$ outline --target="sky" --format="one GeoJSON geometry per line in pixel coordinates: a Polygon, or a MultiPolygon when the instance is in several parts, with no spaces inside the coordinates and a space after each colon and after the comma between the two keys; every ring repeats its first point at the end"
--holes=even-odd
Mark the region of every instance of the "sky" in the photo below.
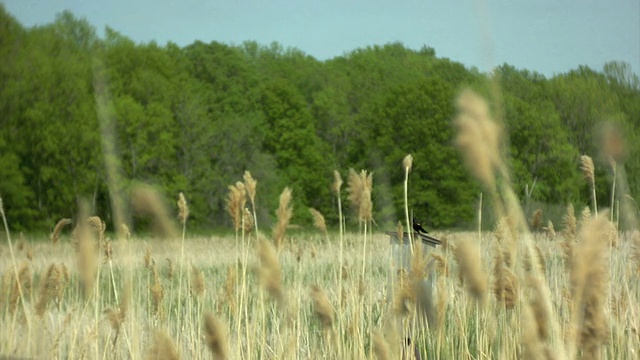
{"type": "Polygon", "coordinates": [[[551,76],[585,65],[600,71],[606,62],[621,61],[630,64],[635,74],[640,74],[640,0],[354,0],[70,0],[0,0],[8,11],[24,26],[42,25],[54,21],[56,14],[66,10],[89,21],[101,36],[106,25],[137,42],[175,43],[183,47],[197,40],[205,42],[217,41],[229,44],[239,44],[250,39],[266,46],[275,41],[286,47],[295,47],[321,61],[345,54],[358,48],[398,41],[415,50],[426,45],[435,49],[437,55],[485,71],[504,63],[551,76]]]}

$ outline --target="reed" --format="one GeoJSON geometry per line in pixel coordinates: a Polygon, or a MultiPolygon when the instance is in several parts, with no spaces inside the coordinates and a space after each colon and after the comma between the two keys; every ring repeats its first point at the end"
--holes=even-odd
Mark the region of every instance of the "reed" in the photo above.
{"type": "Polygon", "coordinates": [[[588,182],[590,187],[594,211],[596,218],[598,214],[597,201],[595,187],[595,169],[594,164],[592,158],[587,155],[583,155],[580,157],[581,163],[580,167],[583,172],[583,176],[588,182]]]}

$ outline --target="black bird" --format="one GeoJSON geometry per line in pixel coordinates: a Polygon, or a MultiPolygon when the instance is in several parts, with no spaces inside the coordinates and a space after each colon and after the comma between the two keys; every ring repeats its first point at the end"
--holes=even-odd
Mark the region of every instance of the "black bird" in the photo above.
{"type": "Polygon", "coordinates": [[[418,222],[417,222],[414,217],[413,222],[413,227],[414,231],[415,231],[419,233],[428,234],[428,231],[422,227],[422,225],[418,222]]]}

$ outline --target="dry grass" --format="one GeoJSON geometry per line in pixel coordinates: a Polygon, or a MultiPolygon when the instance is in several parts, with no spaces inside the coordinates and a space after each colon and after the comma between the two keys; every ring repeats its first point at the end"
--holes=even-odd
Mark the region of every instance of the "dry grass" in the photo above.
{"type": "Polygon", "coordinates": [[[276,212],[277,220],[275,227],[273,229],[272,234],[276,248],[276,249],[280,249],[283,245],[285,232],[288,226],[291,219],[293,213],[293,209],[290,205],[292,194],[291,188],[286,187],[283,191],[280,196],[279,202],[279,206],[276,212]]]}
{"type": "MultiPolygon", "coordinates": [[[[105,352],[130,357],[124,331],[129,335],[132,357],[140,358],[161,351],[170,358],[209,358],[211,345],[206,334],[205,318],[197,304],[213,309],[227,336],[228,358],[258,357],[262,351],[281,351],[291,358],[300,358],[341,348],[347,358],[368,358],[367,344],[374,329],[384,329],[401,318],[400,333],[414,332],[412,324],[424,306],[420,299],[422,289],[410,280],[411,267],[407,268],[402,292],[392,292],[395,275],[389,268],[391,248],[387,236],[374,234],[371,245],[378,250],[370,255],[371,264],[365,286],[375,290],[359,295],[360,276],[352,276],[353,266],[340,269],[337,259],[339,243],[327,243],[316,237],[317,258],[304,257],[298,264],[295,252],[283,251],[278,256],[270,241],[261,240],[255,260],[250,257],[248,267],[260,269],[254,277],[250,272],[246,287],[247,295],[241,308],[234,295],[241,284],[235,271],[234,238],[188,238],[185,258],[193,267],[184,269],[192,275],[182,294],[194,293],[181,306],[168,300],[177,295],[176,280],[172,283],[158,268],[153,258],[164,259],[173,256],[176,247],[149,239],[133,239],[122,252],[123,243],[115,242],[114,270],[117,274],[132,273],[131,294],[117,301],[110,293],[107,278],[101,278],[100,323],[81,313],[84,305],[79,272],[74,266],[72,243],[32,243],[36,255],[31,263],[25,261],[19,270],[27,308],[26,316],[54,320],[47,326],[51,334],[25,341],[28,330],[11,319],[22,317],[14,279],[6,251],[2,251],[3,301],[0,310],[0,326],[14,330],[0,335],[0,351],[5,354],[10,345],[17,356],[49,357],[49,350],[55,348],[57,356],[64,358],[105,352]],[[236,332],[239,313],[258,313],[263,305],[267,314],[272,314],[270,302],[260,305],[258,282],[274,299],[287,298],[287,317],[253,317],[236,332]],[[316,326],[322,327],[331,326],[340,346],[327,350],[325,336],[314,333],[316,326]],[[52,285],[60,275],[53,275],[52,264],[68,266],[69,280],[64,288],[52,285]],[[151,241],[154,248],[149,271],[141,258],[151,241]],[[203,273],[210,291],[198,294],[196,283],[203,273]],[[178,308],[186,312],[180,324],[171,316],[178,308]],[[153,339],[156,327],[166,328],[165,336],[153,339]],[[30,274],[44,274],[33,278],[34,295],[28,290],[30,274]],[[262,337],[263,321],[272,322],[262,337]],[[395,302],[387,294],[397,294],[403,300],[395,302]],[[245,337],[244,326],[249,326],[250,338],[245,337]],[[77,333],[76,347],[72,347],[73,333],[77,333]],[[294,342],[293,350],[285,350],[290,341],[294,342]],[[46,296],[48,306],[38,305],[46,296]],[[345,286],[342,292],[338,286],[339,279],[345,286]],[[125,298],[130,299],[128,305],[121,306],[125,298]],[[316,284],[318,291],[308,292],[316,284]],[[104,320],[105,329],[98,325],[104,320]],[[403,315],[396,317],[396,309],[403,315]]],[[[567,269],[563,265],[561,244],[565,241],[543,241],[538,244],[546,258],[548,278],[527,278],[523,263],[516,260],[514,273],[520,285],[513,312],[529,307],[530,317],[515,317],[506,322],[500,313],[482,312],[467,299],[483,298],[487,305],[502,309],[503,303],[494,296],[488,297],[488,276],[474,280],[471,275],[493,273],[495,255],[499,248],[493,234],[485,234],[474,250],[465,244],[478,242],[476,233],[453,233],[450,241],[457,249],[451,253],[437,252],[428,254],[438,279],[434,286],[433,302],[440,336],[430,338],[421,348],[436,358],[450,359],[483,354],[489,358],[518,358],[520,353],[516,344],[531,341],[526,348],[534,354],[546,354],[550,347],[549,311],[539,297],[542,283],[550,287],[562,333],[575,334],[575,356],[583,357],[585,349],[592,346],[605,358],[631,358],[640,346],[640,339],[633,333],[640,322],[639,286],[635,280],[637,264],[626,260],[633,248],[634,236],[621,236],[618,246],[611,253],[611,281],[628,287],[627,291],[616,292],[616,312],[623,314],[614,321],[602,317],[609,306],[606,287],[601,298],[593,298],[608,281],[609,271],[591,274],[593,266],[572,282],[582,265],[576,264],[567,269]],[[573,329],[575,294],[564,298],[565,289],[578,288],[586,282],[592,292],[570,291],[581,295],[584,306],[573,329]],[[454,274],[464,269],[465,285],[448,279],[447,268],[454,274]],[[608,329],[606,343],[602,343],[603,329],[608,329]],[[603,285],[592,286],[601,275],[603,285]],[[466,337],[473,341],[463,346],[466,337]]],[[[360,246],[353,244],[360,236],[352,234],[344,249],[345,263],[356,265],[362,256],[360,246]]],[[[390,349],[386,350],[378,334],[374,336],[371,351],[382,356],[395,345],[385,329],[383,337],[390,349]]],[[[577,242],[583,245],[589,229],[580,229],[577,242]]],[[[422,342],[422,335],[413,335],[414,342],[422,342]]],[[[608,244],[605,236],[601,241],[608,253],[608,244]]],[[[118,286],[122,286],[121,275],[115,275],[118,286]]],[[[415,261],[415,273],[422,267],[415,261]]],[[[564,351],[559,350],[555,353],[559,359],[564,351]]],[[[299,236],[313,239],[313,234],[299,236]]]]}

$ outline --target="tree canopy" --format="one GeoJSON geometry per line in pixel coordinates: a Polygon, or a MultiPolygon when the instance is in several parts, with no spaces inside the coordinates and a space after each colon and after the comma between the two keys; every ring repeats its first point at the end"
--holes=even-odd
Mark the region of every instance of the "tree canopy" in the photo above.
{"type": "MultiPolygon", "coordinates": [[[[174,44],[136,43],[108,27],[102,39],[90,24],[68,12],[61,13],[51,25],[25,28],[0,6],[0,193],[12,228],[32,231],[47,230],[60,218],[73,216],[80,200],[87,200],[93,212],[112,222],[106,146],[115,150],[122,173],[117,185],[125,194],[136,181],[155,184],[169,199],[184,191],[190,202],[193,225],[205,228],[230,225],[224,209],[227,186],[241,179],[246,169],[258,180],[258,214],[262,221],[270,221],[283,187],[292,188],[296,223],[310,222],[307,206],[320,210],[331,224],[338,222],[331,187],[334,168],[346,176],[348,168],[372,170],[374,174],[374,219],[381,224],[395,223],[403,212],[403,156],[413,154],[414,166],[410,179],[410,207],[429,227],[465,227],[473,223],[480,185],[468,174],[453,143],[456,94],[468,86],[486,93],[497,84],[501,95],[493,104],[509,135],[508,148],[513,182],[520,196],[537,184],[527,196],[539,203],[586,205],[590,192],[580,173],[579,158],[584,153],[596,158],[600,152],[597,129],[604,121],[615,125],[626,138],[625,168],[633,198],[640,197],[640,81],[627,64],[611,62],[600,71],[584,67],[550,77],[504,64],[487,75],[448,59],[439,58],[433,48],[410,49],[399,43],[361,48],[330,60],[319,61],[297,49],[285,48],[276,43],[263,45],[248,41],[240,45],[196,42],[183,48],[174,44]],[[103,125],[100,111],[107,111],[111,127],[103,125]]],[[[597,162],[596,184],[601,206],[610,206],[611,172],[606,161],[597,162]]]]}

